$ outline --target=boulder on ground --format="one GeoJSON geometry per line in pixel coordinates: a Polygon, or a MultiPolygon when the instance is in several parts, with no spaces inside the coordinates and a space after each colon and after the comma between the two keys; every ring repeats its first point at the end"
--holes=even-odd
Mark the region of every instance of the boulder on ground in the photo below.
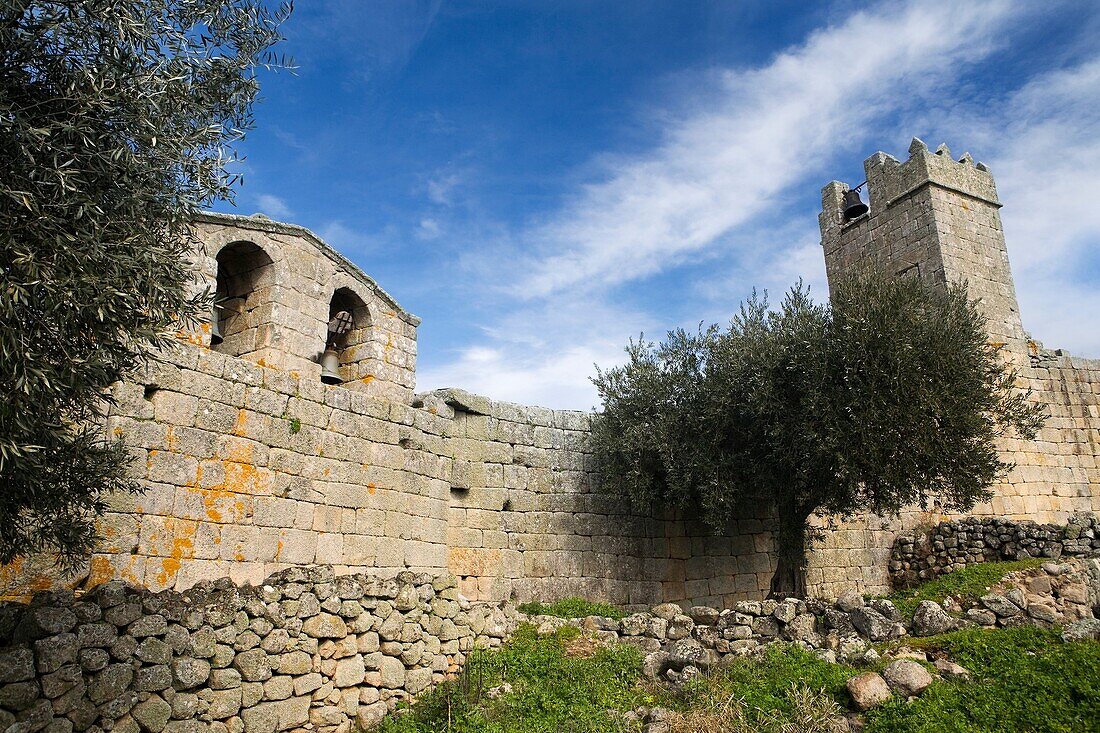
{"type": "Polygon", "coordinates": [[[875,672],[866,672],[847,680],[846,687],[856,708],[863,711],[873,708],[891,699],[891,690],[882,676],[875,672]]]}
{"type": "Polygon", "coordinates": [[[955,627],[955,619],[945,612],[940,605],[932,601],[922,601],[914,612],[912,627],[914,636],[930,636],[947,632],[955,627]]]}
{"type": "Polygon", "coordinates": [[[933,679],[931,675],[923,665],[911,659],[900,659],[891,663],[884,669],[882,676],[892,689],[907,696],[914,695],[919,695],[932,683],[933,679]]]}
{"type": "Polygon", "coordinates": [[[1087,618],[1075,621],[1067,625],[1063,631],[1062,636],[1063,640],[1067,642],[1095,639],[1100,639],[1100,619],[1092,618],[1087,618]]]}

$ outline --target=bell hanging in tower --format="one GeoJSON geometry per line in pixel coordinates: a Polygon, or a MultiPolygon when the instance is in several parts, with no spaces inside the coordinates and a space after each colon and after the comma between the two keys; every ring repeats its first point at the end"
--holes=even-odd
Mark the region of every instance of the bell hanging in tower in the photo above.
{"type": "Polygon", "coordinates": [[[869,210],[868,206],[861,200],[858,188],[846,191],[843,196],[843,218],[845,222],[851,221],[867,213],[869,210]]]}
{"type": "Polygon", "coordinates": [[[321,370],[321,381],[325,384],[335,385],[343,382],[338,370],[339,368],[339,356],[337,351],[331,348],[326,348],[322,355],[320,360],[321,370]]]}

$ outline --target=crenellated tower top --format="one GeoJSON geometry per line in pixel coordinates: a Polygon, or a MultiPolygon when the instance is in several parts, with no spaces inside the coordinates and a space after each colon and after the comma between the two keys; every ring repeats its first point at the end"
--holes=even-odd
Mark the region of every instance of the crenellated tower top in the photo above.
{"type": "Polygon", "coordinates": [[[851,186],[834,180],[822,189],[822,210],[819,219],[828,278],[831,284],[856,267],[870,267],[892,276],[917,277],[932,286],[942,286],[949,282],[967,282],[971,297],[978,298],[989,321],[990,340],[1005,344],[1013,351],[1025,351],[1026,345],[999,214],[1000,204],[992,174],[982,162],[975,163],[968,152],[956,161],[945,144],[932,151],[916,137],[909,148],[909,158],[903,162],[883,152],[876,152],[864,162],[869,212],[849,219],[844,216],[844,196],[851,186]]]}

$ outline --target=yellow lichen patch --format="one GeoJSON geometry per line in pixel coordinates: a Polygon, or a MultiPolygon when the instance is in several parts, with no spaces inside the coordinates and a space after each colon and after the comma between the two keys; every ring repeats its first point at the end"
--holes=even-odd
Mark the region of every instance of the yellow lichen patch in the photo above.
{"type": "Polygon", "coordinates": [[[253,448],[251,443],[240,441],[234,441],[226,444],[226,459],[233,462],[239,463],[252,464],[253,448]]]}
{"type": "Polygon", "coordinates": [[[240,409],[236,421],[231,431],[233,435],[242,436],[245,434],[245,426],[247,422],[247,411],[243,409],[240,409]]]}
{"type": "Polygon", "coordinates": [[[485,577],[495,575],[502,569],[500,549],[456,548],[451,548],[448,553],[448,569],[456,575],[485,577]]]}
{"type": "Polygon", "coordinates": [[[166,443],[168,451],[176,451],[179,443],[179,439],[175,432],[175,426],[169,425],[166,430],[166,443]]]}
{"type": "Polygon", "coordinates": [[[203,467],[201,463],[196,467],[195,478],[191,481],[189,481],[184,484],[184,488],[196,489],[201,485],[203,474],[203,467]]]}
{"type": "Polygon", "coordinates": [[[367,483],[367,490],[369,495],[373,495],[376,493],[377,489],[376,485],[372,482],[367,483]]]}
{"type": "Polygon", "coordinates": [[[101,556],[94,556],[90,563],[90,570],[87,585],[90,587],[106,582],[114,578],[115,571],[107,557],[101,556]]]}
{"type": "Polygon", "coordinates": [[[121,427],[115,427],[113,431],[114,438],[121,439],[123,436],[123,431],[121,427]]]}
{"type": "Polygon", "coordinates": [[[202,508],[206,519],[215,522],[240,522],[248,516],[248,511],[245,502],[237,495],[220,487],[196,490],[202,500],[202,508]]]}
{"type": "Polygon", "coordinates": [[[375,375],[368,374],[361,378],[360,382],[361,380],[365,384],[370,384],[375,379],[375,375]]]}
{"type": "Polygon", "coordinates": [[[206,331],[201,330],[196,332],[188,332],[180,330],[176,334],[176,338],[192,345],[201,346],[207,344],[206,331]]]}
{"type": "Polygon", "coordinates": [[[135,556],[113,556],[114,562],[111,557],[100,555],[92,557],[89,566],[89,576],[84,582],[84,587],[91,587],[113,579],[120,579],[136,585],[141,585],[141,579],[134,570],[135,563],[142,563],[142,558],[135,556]]]}
{"type": "Polygon", "coordinates": [[[162,560],[162,572],[158,574],[157,581],[162,585],[168,585],[170,579],[175,577],[179,570],[181,565],[180,560],[173,558],[166,558],[162,560]]]}
{"type": "Polygon", "coordinates": [[[277,543],[276,550],[274,554],[274,560],[277,561],[279,560],[284,545],[281,539],[277,543]]]}
{"type": "Polygon", "coordinates": [[[240,494],[265,494],[269,492],[271,477],[268,471],[256,468],[253,464],[230,461],[224,461],[225,473],[224,489],[240,494]]]}

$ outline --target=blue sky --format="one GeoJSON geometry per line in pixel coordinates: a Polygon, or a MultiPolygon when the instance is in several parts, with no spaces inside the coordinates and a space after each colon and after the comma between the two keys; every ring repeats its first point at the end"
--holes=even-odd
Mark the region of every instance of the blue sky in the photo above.
{"type": "Polygon", "coordinates": [[[816,219],[822,185],[832,179],[861,182],[863,159],[879,149],[903,158],[913,135],[988,163],[996,179],[1025,328],[1047,345],[1089,357],[1100,352],[1100,43],[1100,4],[1089,2],[750,2],[687,0],[299,0],[283,49],[298,65],[296,73],[263,74],[255,128],[240,147],[245,182],[235,203],[214,208],[304,224],[345,253],[420,317],[418,390],[454,385],[504,400],[586,410],[598,400],[588,379],[594,368],[617,363],[630,336],[660,337],[671,328],[726,320],[755,286],[777,294],[802,276],[820,298],[826,293],[816,219]]]}

